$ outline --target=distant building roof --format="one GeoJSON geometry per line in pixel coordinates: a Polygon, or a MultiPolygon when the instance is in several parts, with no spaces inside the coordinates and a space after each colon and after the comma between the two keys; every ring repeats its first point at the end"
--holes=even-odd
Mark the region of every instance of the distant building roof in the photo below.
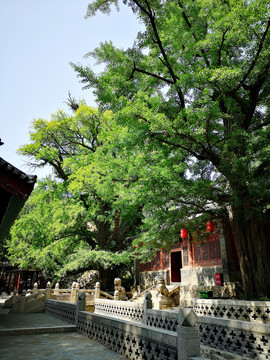
{"type": "Polygon", "coordinates": [[[10,228],[19,214],[25,203],[32,191],[36,182],[37,178],[36,176],[27,175],[0,157],[0,241],[2,241],[7,234],[10,228]]]}

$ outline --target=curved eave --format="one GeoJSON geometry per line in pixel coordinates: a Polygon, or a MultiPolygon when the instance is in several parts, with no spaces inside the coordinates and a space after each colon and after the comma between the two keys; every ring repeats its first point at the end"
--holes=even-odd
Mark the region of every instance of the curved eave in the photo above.
{"type": "Polygon", "coordinates": [[[33,189],[37,179],[37,177],[35,176],[28,175],[18,169],[0,157],[0,200],[1,198],[0,207],[0,241],[2,241],[7,234],[10,228],[16,219],[33,189]]]}

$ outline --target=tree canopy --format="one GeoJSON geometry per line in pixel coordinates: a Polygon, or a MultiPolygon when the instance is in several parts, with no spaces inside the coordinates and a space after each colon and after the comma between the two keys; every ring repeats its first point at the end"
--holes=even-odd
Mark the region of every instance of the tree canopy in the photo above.
{"type": "MultiPolygon", "coordinates": [[[[93,89],[99,109],[92,109],[82,103],[77,106],[72,99],[73,116],[58,111],[49,121],[41,119],[34,121],[29,144],[21,147],[20,153],[30,157],[34,166],[50,165],[54,169],[55,179],[41,183],[28,203],[23,215],[14,226],[11,243],[22,239],[20,257],[11,251],[12,258],[22,262],[26,259],[33,261],[55,245],[57,250],[52,260],[51,271],[63,274],[90,263],[118,264],[130,262],[135,245],[139,258],[147,260],[157,251],[174,243],[183,224],[194,234],[207,219],[219,218],[232,230],[237,250],[245,292],[257,296],[270,296],[269,240],[265,235],[265,225],[269,224],[270,172],[269,142],[270,52],[270,4],[264,0],[179,0],[175,1],[139,0],[124,0],[144,26],[145,30],[139,33],[133,45],[127,49],[116,48],[109,40],[87,54],[105,67],[98,75],[92,68],[78,64],[71,64],[86,89],[93,89]],[[23,221],[34,225],[29,239],[23,231],[23,221]],[[35,241],[44,242],[43,221],[49,234],[45,243],[36,250],[35,241]],[[49,198],[49,206],[44,200],[49,198]]],[[[112,5],[118,6],[118,0],[94,0],[88,7],[86,18],[93,16],[99,11],[109,14],[112,5]]]]}
{"type": "MultiPolygon", "coordinates": [[[[72,65],[86,88],[93,88],[100,109],[113,111],[119,124],[129,129],[130,139],[127,143],[136,142],[141,147],[143,166],[137,164],[135,173],[139,180],[130,187],[143,198],[143,205],[150,234],[161,238],[184,219],[202,213],[221,218],[231,226],[236,244],[245,291],[250,294],[269,296],[270,282],[269,259],[263,224],[269,220],[270,163],[269,152],[269,82],[270,54],[269,50],[270,4],[264,0],[238,1],[226,0],[188,0],[168,1],[146,0],[124,0],[125,4],[129,6],[145,27],[145,31],[139,33],[132,47],[126,49],[118,49],[109,41],[87,54],[106,66],[101,73],[96,74],[93,69],[76,64],[72,65]]],[[[88,6],[87,17],[94,16],[98,10],[109,14],[111,6],[119,3],[115,0],[95,0],[88,6]]]]}
{"type": "Polygon", "coordinates": [[[126,172],[122,162],[128,163],[128,159],[123,160],[123,154],[117,153],[117,149],[113,146],[113,152],[106,156],[115,137],[120,135],[120,130],[109,111],[100,112],[81,103],[74,114],[70,115],[60,111],[52,115],[50,120],[38,119],[33,121],[29,144],[23,145],[18,153],[29,156],[31,166],[41,166],[50,165],[54,171],[54,178],[48,178],[41,180],[28,201],[20,217],[12,228],[9,244],[9,255],[11,260],[23,267],[33,266],[41,269],[46,275],[60,278],[69,273],[93,267],[100,269],[105,269],[120,265],[130,265],[132,258],[131,244],[133,236],[137,236],[141,215],[137,205],[125,206],[125,211],[119,202],[121,190],[117,184],[127,184],[130,180],[125,178],[126,172]]]}

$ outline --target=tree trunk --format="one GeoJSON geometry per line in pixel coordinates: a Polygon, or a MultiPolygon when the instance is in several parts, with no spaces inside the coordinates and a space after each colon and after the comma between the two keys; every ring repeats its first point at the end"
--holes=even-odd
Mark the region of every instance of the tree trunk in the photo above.
{"type": "MultiPolygon", "coordinates": [[[[105,249],[110,236],[110,225],[109,221],[105,220],[97,220],[96,218],[95,222],[96,228],[97,226],[98,235],[97,240],[99,247],[101,250],[105,249]]],[[[107,204],[101,204],[100,207],[99,211],[99,215],[103,216],[107,216],[107,211],[109,211],[109,205],[107,204]]]]}
{"type": "Polygon", "coordinates": [[[254,215],[247,217],[246,211],[247,207],[242,207],[242,209],[238,208],[231,209],[230,216],[230,221],[234,237],[239,260],[240,268],[243,284],[244,292],[247,297],[256,297],[254,298],[265,297],[270,298],[270,270],[269,251],[267,245],[263,223],[255,219],[254,215]]]}

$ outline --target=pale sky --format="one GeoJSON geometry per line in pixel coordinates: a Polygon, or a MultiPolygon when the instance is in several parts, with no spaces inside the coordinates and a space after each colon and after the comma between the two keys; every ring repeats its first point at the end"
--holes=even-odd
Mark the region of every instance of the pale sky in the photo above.
{"type": "Polygon", "coordinates": [[[41,118],[50,119],[50,115],[60,109],[68,111],[66,103],[69,90],[75,99],[84,99],[89,106],[96,106],[90,90],[82,90],[82,85],[68,62],[89,64],[91,59],[85,59],[84,55],[106,40],[112,40],[115,45],[122,48],[126,48],[132,45],[140,26],[136,18],[127,6],[122,6],[120,12],[113,11],[110,16],[99,14],[93,18],[84,19],[89,0],[1,0],[0,13],[0,42],[1,46],[0,65],[0,137],[4,143],[0,148],[0,156],[13,165],[28,174],[43,176],[49,171],[37,170],[33,172],[26,165],[27,159],[16,153],[18,147],[29,142],[29,128],[33,119],[41,118]]]}

